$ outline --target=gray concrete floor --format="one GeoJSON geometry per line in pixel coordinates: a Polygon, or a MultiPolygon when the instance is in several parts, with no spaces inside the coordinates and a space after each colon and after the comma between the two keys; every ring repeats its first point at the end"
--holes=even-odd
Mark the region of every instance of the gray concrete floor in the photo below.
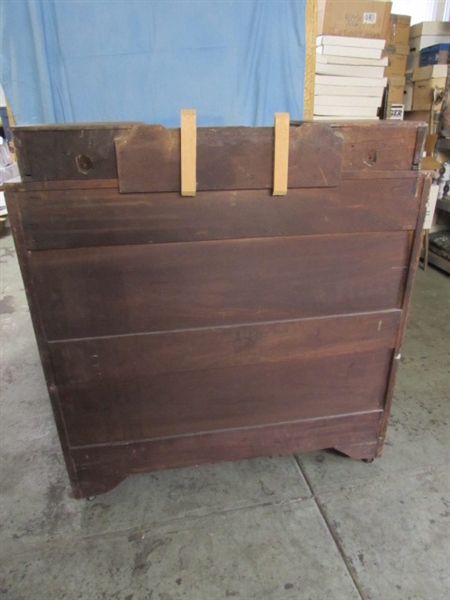
{"type": "Polygon", "coordinates": [[[45,387],[11,236],[6,234],[0,241],[1,293],[1,478],[2,488],[0,597],[13,600],[101,600],[255,599],[284,600],[442,600],[449,597],[449,430],[450,279],[434,269],[418,271],[384,456],[369,465],[324,451],[132,476],[115,489],[92,502],[72,500],[45,387]]]}

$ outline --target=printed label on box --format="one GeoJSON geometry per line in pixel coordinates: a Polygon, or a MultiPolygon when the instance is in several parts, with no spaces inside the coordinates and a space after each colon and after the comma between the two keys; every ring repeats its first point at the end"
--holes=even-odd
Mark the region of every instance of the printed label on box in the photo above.
{"type": "Polygon", "coordinates": [[[392,104],[390,109],[390,113],[388,118],[391,120],[403,120],[404,116],[404,105],[402,104],[392,104]]]}
{"type": "Polygon", "coordinates": [[[377,14],[373,12],[367,12],[363,13],[363,23],[366,24],[376,24],[377,16],[377,14]]]}

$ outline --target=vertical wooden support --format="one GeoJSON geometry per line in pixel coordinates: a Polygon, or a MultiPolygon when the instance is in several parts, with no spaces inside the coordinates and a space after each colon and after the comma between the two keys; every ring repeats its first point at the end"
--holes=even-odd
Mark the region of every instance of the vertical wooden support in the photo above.
{"type": "Polygon", "coordinates": [[[192,109],[183,109],[181,112],[181,196],[195,196],[196,194],[196,115],[196,111],[192,109]]]}
{"type": "Polygon", "coordinates": [[[303,105],[303,119],[312,121],[314,112],[314,95],[315,75],[316,53],[317,17],[317,0],[306,0],[305,21],[305,71],[304,82],[303,105]]]}
{"type": "Polygon", "coordinates": [[[289,113],[275,113],[275,136],[274,159],[273,195],[286,195],[287,191],[288,177],[289,140],[289,134],[290,118],[289,113]]]}

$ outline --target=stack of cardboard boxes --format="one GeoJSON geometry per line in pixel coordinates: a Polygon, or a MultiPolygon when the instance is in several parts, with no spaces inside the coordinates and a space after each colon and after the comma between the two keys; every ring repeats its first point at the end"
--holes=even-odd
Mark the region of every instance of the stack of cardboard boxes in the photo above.
{"type": "Polygon", "coordinates": [[[382,102],[386,81],[384,68],[388,63],[388,58],[382,56],[389,27],[392,2],[357,0],[318,0],[318,19],[314,119],[348,120],[359,119],[376,119],[382,102]]]}
{"type": "Polygon", "coordinates": [[[385,69],[385,75],[388,79],[388,86],[386,102],[386,118],[402,119],[404,110],[404,94],[406,79],[406,71],[409,48],[408,43],[411,17],[404,15],[391,14],[385,49],[382,55],[388,58],[388,65],[385,69]]]}
{"type": "Polygon", "coordinates": [[[423,120],[429,122],[432,134],[443,99],[449,71],[450,57],[450,22],[443,22],[437,21],[419,23],[410,28],[408,64],[406,90],[407,101],[405,109],[413,112],[407,113],[406,118],[414,120],[423,120]]]}
{"type": "Polygon", "coordinates": [[[384,117],[398,119],[404,118],[433,122],[433,115],[437,114],[444,95],[450,61],[450,22],[424,22],[411,26],[411,16],[391,14],[391,2],[372,0],[317,0],[318,12],[315,100],[314,119],[353,119],[376,118],[386,80],[387,86],[384,101],[384,117]],[[376,53],[382,51],[382,58],[376,53]]]}

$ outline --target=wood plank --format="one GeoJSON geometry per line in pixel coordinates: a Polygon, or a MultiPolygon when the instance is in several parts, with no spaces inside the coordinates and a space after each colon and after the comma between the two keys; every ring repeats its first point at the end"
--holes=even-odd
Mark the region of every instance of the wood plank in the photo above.
{"type": "MultiPolygon", "coordinates": [[[[377,430],[380,412],[373,412],[279,424],[274,424],[264,427],[253,427],[230,431],[219,431],[189,436],[148,441],[139,441],[134,443],[78,449],[71,452],[77,468],[78,485],[73,487],[76,497],[84,497],[106,492],[132,473],[143,472],[196,465],[221,461],[309,451],[342,445],[346,447],[371,442],[376,445],[377,441],[377,430]]],[[[367,458],[373,457],[373,449],[370,447],[367,458]]]]}
{"type": "Polygon", "coordinates": [[[335,128],[345,139],[342,158],[343,171],[350,170],[371,171],[380,171],[411,170],[414,162],[414,154],[413,149],[416,143],[417,129],[404,129],[400,127],[394,127],[388,131],[382,127],[360,126],[354,123],[347,125],[343,124],[335,128]]]}
{"type": "MultiPolygon", "coordinates": [[[[211,190],[273,189],[274,128],[223,127],[219,128],[197,128],[197,191],[211,190]]],[[[126,135],[116,139],[116,149],[120,191],[126,193],[180,191],[180,131],[176,129],[166,129],[159,126],[149,126],[137,125],[126,135]]],[[[305,123],[300,126],[290,128],[289,139],[290,165],[288,179],[288,188],[336,186],[339,180],[343,140],[340,136],[335,134],[330,126],[314,123],[305,123]]]]}
{"type": "MultiPolygon", "coordinates": [[[[130,140],[135,150],[136,170],[152,180],[159,180],[161,184],[156,191],[180,191],[180,129],[166,130],[160,126],[117,124],[59,125],[15,127],[14,134],[20,171],[25,181],[112,179],[118,178],[114,142],[115,137],[130,140]],[[87,156],[93,165],[92,169],[81,171],[76,156],[87,156]],[[152,163],[156,165],[147,176],[145,172],[152,163]],[[139,139],[143,131],[146,137],[139,139]],[[153,147],[148,143],[153,139],[153,147]]],[[[326,125],[319,123],[291,123],[290,144],[291,167],[289,177],[289,188],[305,185],[301,181],[311,181],[313,185],[335,185],[333,178],[338,174],[342,160],[342,170],[386,171],[411,169],[417,158],[414,150],[420,123],[408,122],[389,123],[371,122],[341,123],[326,125]],[[330,168],[324,169],[324,155],[330,168]],[[320,173],[319,164],[324,172],[320,173]]],[[[199,177],[206,189],[217,189],[221,180],[231,189],[271,189],[271,176],[263,176],[272,172],[273,149],[273,128],[231,128],[199,128],[198,133],[198,153],[199,177]],[[239,166],[249,165],[249,161],[255,165],[255,172],[246,167],[246,174],[239,179],[239,166]],[[215,179],[221,168],[223,173],[220,179],[215,179]]],[[[131,162],[127,169],[134,167],[131,162]]]]}
{"type": "Polygon", "coordinates": [[[197,139],[196,126],[196,111],[192,109],[182,109],[181,114],[180,141],[181,149],[181,196],[196,196],[197,179],[196,175],[197,171],[196,160],[196,143],[197,139]]]}
{"type": "Polygon", "coordinates": [[[13,138],[22,181],[80,180],[89,180],[117,178],[117,171],[114,146],[114,139],[125,130],[129,130],[132,124],[128,123],[115,123],[113,124],[89,124],[16,127],[13,130],[13,138]]]}
{"type": "Polygon", "coordinates": [[[112,337],[50,344],[52,363],[66,416],[66,425],[72,446],[94,443],[101,431],[101,443],[154,436],[184,434],[199,427],[203,430],[224,426],[235,427],[254,422],[263,423],[278,419],[305,418],[351,412],[361,407],[379,409],[383,403],[386,378],[401,311],[389,311],[380,313],[271,324],[148,335],[112,337]]]}
{"type": "Polygon", "coordinates": [[[103,378],[138,378],[143,371],[149,377],[159,374],[199,370],[221,369],[229,367],[317,358],[372,351],[394,347],[401,314],[399,309],[386,311],[298,320],[285,322],[256,324],[171,332],[116,336],[67,341],[50,341],[50,350],[54,367],[58,374],[58,381],[63,385],[78,384],[97,379],[100,366],[103,378]]]}
{"type": "Polygon", "coordinates": [[[396,346],[394,352],[394,358],[388,379],[384,414],[380,422],[378,455],[381,456],[383,448],[392,402],[394,391],[396,375],[400,359],[400,351],[402,346],[406,325],[410,301],[422,247],[422,231],[430,188],[432,180],[431,174],[426,175],[422,172],[417,192],[417,196],[420,200],[418,215],[410,256],[408,263],[408,271],[404,289],[404,294],[402,300],[402,316],[396,342],[396,346]]]}
{"type": "MultiPolygon", "coordinates": [[[[16,182],[3,182],[2,189],[6,191],[19,192],[50,190],[74,190],[104,188],[109,188],[118,189],[119,185],[118,179],[101,179],[97,180],[89,180],[83,181],[69,180],[16,182]]],[[[355,171],[347,170],[341,173],[341,180],[366,179],[394,179],[403,178],[417,179],[418,175],[413,171],[403,171],[400,176],[399,171],[355,171]]]]}
{"type": "Polygon", "coordinates": [[[304,85],[303,108],[303,119],[312,121],[314,112],[314,90],[315,76],[316,54],[317,18],[317,0],[307,0],[305,12],[305,66],[304,85]]]}
{"type": "Polygon", "coordinates": [[[18,203],[22,214],[27,248],[33,250],[111,245],[145,244],[263,237],[405,230],[414,230],[419,200],[415,194],[416,180],[407,179],[381,180],[374,185],[364,181],[345,181],[337,188],[289,190],[286,196],[274,202],[269,191],[201,192],[187,202],[176,193],[121,195],[117,190],[61,191],[6,194],[8,204],[18,203]]]}
{"type": "Polygon", "coordinates": [[[424,123],[420,123],[417,133],[416,144],[415,144],[413,160],[413,167],[415,170],[419,170],[423,156],[425,146],[426,136],[428,132],[428,127],[424,123]]]}
{"type": "Polygon", "coordinates": [[[409,232],[249,239],[228,241],[91,248],[34,252],[28,257],[45,327],[49,340],[262,322],[397,308],[402,297],[411,241],[409,232]]]}
{"type": "Polygon", "coordinates": [[[275,113],[274,134],[275,138],[274,143],[274,166],[273,195],[280,196],[286,195],[288,186],[289,147],[289,113],[275,113]]]}
{"type": "Polygon", "coordinates": [[[356,412],[382,409],[392,353],[389,348],[370,352],[285,362],[239,365],[218,369],[173,372],[150,375],[141,370],[136,378],[131,378],[127,372],[123,378],[114,375],[112,370],[104,376],[102,362],[98,363],[96,377],[77,384],[70,379],[70,364],[68,368],[68,385],[57,380],[70,446],[76,446],[182,435],[224,429],[229,429],[356,412]]]}

